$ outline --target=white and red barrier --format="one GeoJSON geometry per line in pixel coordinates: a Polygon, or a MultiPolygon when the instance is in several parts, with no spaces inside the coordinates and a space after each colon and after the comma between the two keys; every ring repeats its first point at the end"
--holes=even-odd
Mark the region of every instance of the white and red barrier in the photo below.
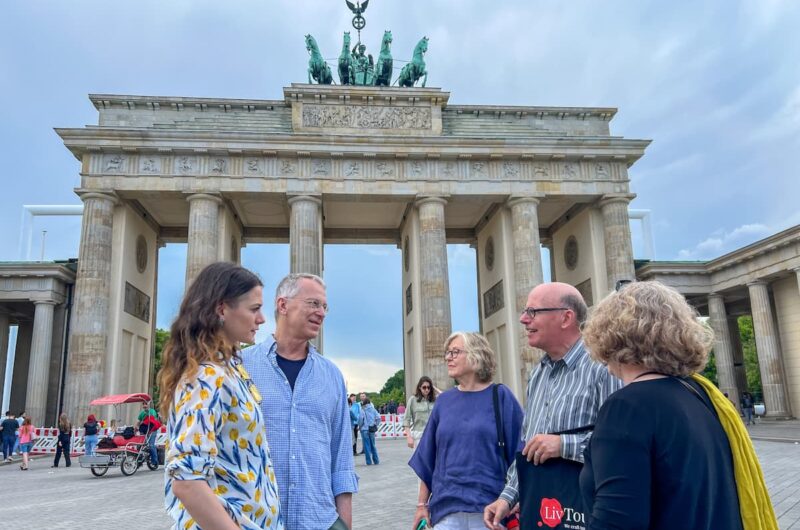
{"type": "MultiPolygon", "coordinates": [[[[37,428],[34,430],[36,437],[31,450],[31,454],[55,454],[57,449],[58,435],[58,429],[54,428],[37,428]]],[[[77,456],[85,453],[84,434],[84,429],[72,429],[71,436],[70,452],[71,456],[77,456]]],[[[156,446],[164,446],[167,440],[166,427],[162,426],[159,430],[156,440],[156,446]]],[[[107,437],[113,437],[113,432],[107,428],[100,428],[98,431],[98,440],[107,437]]]]}
{"type": "MultiPolygon", "coordinates": [[[[57,449],[58,435],[58,428],[36,428],[34,431],[36,435],[30,454],[55,454],[57,449]]],[[[404,415],[390,414],[382,414],[381,422],[376,433],[376,440],[383,439],[399,439],[404,437],[403,428],[404,415]]],[[[84,434],[84,429],[72,429],[70,450],[71,456],[77,456],[85,453],[84,434]]],[[[156,445],[160,447],[165,446],[167,439],[166,426],[164,425],[159,430],[156,440],[156,445]]],[[[107,428],[99,428],[98,433],[98,440],[107,437],[113,437],[111,430],[107,428]]]]}

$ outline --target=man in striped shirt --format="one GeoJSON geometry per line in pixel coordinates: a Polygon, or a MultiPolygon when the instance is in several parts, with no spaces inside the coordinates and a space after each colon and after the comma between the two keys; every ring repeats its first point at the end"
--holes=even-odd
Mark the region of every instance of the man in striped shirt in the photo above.
{"type": "MultiPolygon", "coordinates": [[[[527,388],[527,400],[522,428],[523,455],[536,466],[552,458],[563,458],[583,462],[583,452],[591,434],[554,435],[548,434],[593,425],[599,409],[608,396],[622,386],[622,382],[608,373],[607,368],[591,360],[583,343],[580,329],[587,316],[587,307],[579,291],[570,285],[562,283],[540,284],[529,293],[526,306],[521,315],[520,322],[526,329],[529,345],[542,350],[546,353],[531,374],[527,388]]],[[[519,499],[516,462],[511,462],[506,479],[506,485],[499,498],[485,509],[484,518],[487,527],[500,529],[500,523],[518,502],[524,503],[526,499],[519,499]]]]}

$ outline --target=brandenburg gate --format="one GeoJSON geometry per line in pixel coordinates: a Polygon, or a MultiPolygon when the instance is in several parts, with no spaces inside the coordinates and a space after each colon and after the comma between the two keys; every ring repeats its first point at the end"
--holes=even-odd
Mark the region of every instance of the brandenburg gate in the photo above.
{"type": "Polygon", "coordinates": [[[153,344],[159,247],[170,242],[187,242],[187,283],[206,265],[219,259],[238,262],[245,243],[290,243],[290,271],[324,275],[324,244],[391,243],[402,248],[402,313],[407,390],[424,372],[442,387],[449,386],[440,348],[451,330],[447,243],[469,243],[477,249],[480,326],[499,354],[499,379],[522,398],[527,373],[538,356],[527,345],[517,320],[530,289],[543,281],[540,246],[549,247],[552,277],[577,286],[590,304],[608,292],[617,280],[635,278],[627,207],[630,199],[628,168],[640,158],[649,142],[612,136],[609,126],[616,109],[449,104],[450,94],[442,89],[294,84],[283,89],[283,100],[260,100],[104,95],[89,96],[99,113],[98,125],[56,130],[80,164],[81,183],[76,192],[85,203],[67,363],[64,409],[76,417],[84,416],[90,400],[98,395],[139,391],[149,369],[153,344]]]}

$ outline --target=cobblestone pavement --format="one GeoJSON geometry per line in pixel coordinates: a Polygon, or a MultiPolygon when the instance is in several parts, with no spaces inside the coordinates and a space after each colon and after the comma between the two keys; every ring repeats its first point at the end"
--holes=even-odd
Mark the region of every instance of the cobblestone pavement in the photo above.
{"type": "MultiPolygon", "coordinates": [[[[41,457],[31,463],[30,470],[25,472],[19,469],[18,462],[0,467],[3,506],[0,529],[17,528],[22,520],[25,527],[33,529],[73,529],[88,525],[108,528],[165,529],[171,527],[171,520],[163,510],[163,472],[141,469],[132,477],[124,477],[118,469],[113,469],[103,478],[94,478],[88,470],[79,468],[75,461],[71,468],[49,469],[52,459],[41,457]]],[[[416,477],[407,465],[410,451],[402,440],[377,442],[381,465],[366,467],[363,455],[355,458],[360,481],[361,492],[354,498],[354,530],[410,530],[417,492],[416,477]]],[[[757,441],[755,443],[782,530],[800,530],[800,444],[757,441]]]]}

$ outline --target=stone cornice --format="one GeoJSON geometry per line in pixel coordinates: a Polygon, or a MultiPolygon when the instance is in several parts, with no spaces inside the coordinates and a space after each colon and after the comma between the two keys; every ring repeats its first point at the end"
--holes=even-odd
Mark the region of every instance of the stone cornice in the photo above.
{"type": "Polygon", "coordinates": [[[301,134],[268,134],[253,132],[166,130],[156,130],[148,128],[128,128],[92,127],[88,128],[60,128],[54,129],[77,158],[87,153],[96,152],[106,153],[137,152],[162,153],[194,153],[199,151],[220,154],[261,153],[265,152],[328,154],[335,152],[362,155],[366,153],[386,156],[398,153],[413,156],[427,156],[432,153],[441,157],[459,158],[467,155],[477,158],[501,157],[544,160],[596,160],[625,162],[629,166],[641,157],[651,141],[626,139],[619,137],[558,137],[488,138],[484,139],[448,136],[430,137],[385,137],[346,135],[338,135],[334,146],[329,135],[301,134]],[[227,147],[220,147],[220,143],[225,143],[227,147]]]}
{"type": "Polygon", "coordinates": [[[15,278],[28,277],[53,278],[67,284],[74,283],[76,274],[73,270],[61,264],[56,263],[22,262],[0,262],[0,278],[15,278]]]}
{"type": "Polygon", "coordinates": [[[719,257],[706,263],[707,268],[709,272],[716,272],[720,270],[743,262],[772,251],[794,244],[800,245],[800,225],[795,226],[756,242],[719,257]]]}
{"type": "Polygon", "coordinates": [[[526,106],[478,105],[448,105],[445,111],[460,114],[484,114],[493,115],[498,117],[513,116],[520,118],[527,117],[566,119],[594,119],[604,121],[611,121],[619,109],[602,107],[560,107],[526,106]]]}
{"type": "Polygon", "coordinates": [[[637,277],[644,280],[649,279],[657,275],[692,275],[709,276],[711,272],[707,271],[706,262],[683,262],[661,261],[651,261],[637,269],[636,273],[637,277]]]}
{"type": "Polygon", "coordinates": [[[292,83],[292,85],[283,89],[286,104],[290,105],[297,101],[311,102],[381,104],[385,105],[404,104],[415,105],[419,104],[446,105],[450,94],[439,88],[414,88],[359,86],[352,86],[305,84],[292,83]]]}
{"type": "Polygon", "coordinates": [[[115,108],[127,110],[133,110],[137,109],[154,111],[163,110],[181,110],[185,108],[204,110],[210,109],[225,112],[234,108],[245,110],[270,110],[276,107],[282,107],[286,105],[285,100],[264,100],[217,98],[189,97],[155,96],[127,95],[99,94],[89,94],[89,99],[97,110],[106,110],[115,108]]]}

